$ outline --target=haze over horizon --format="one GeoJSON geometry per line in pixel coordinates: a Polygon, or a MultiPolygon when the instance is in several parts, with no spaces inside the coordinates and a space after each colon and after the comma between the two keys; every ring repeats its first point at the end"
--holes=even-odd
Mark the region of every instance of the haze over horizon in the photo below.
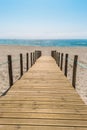
{"type": "Polygon", "coordinates": [[[0,39],[24,39],[87,39],[87,1],[85,0],[0,0],[0,39]]]}

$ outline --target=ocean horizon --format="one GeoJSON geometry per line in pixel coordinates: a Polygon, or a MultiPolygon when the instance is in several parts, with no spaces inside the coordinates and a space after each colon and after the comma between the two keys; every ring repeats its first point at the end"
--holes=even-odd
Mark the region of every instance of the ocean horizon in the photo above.
{"type": "Polygon", "coordinates": [[[60,46],[61,47],[87,47],[87,39],[0,39],[0,45],[12,45],[27,46],[35,46],[48,47],[52,47],[52,46],[56,47],[60,46]]]}

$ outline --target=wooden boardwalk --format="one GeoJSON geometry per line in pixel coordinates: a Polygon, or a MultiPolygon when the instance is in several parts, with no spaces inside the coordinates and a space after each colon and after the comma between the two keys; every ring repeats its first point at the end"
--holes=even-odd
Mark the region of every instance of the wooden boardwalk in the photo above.
{"type": "Polygon", "coordinates": [[[0,98],[0,130],[87,130],[87,107],[83,102],[80,97],[77,93],[73,88],[66,77],[63,74],[60,70],[52,57],[48,56],[44,56],[40,58],[39,58],[35,64],[30,69],[27,73],[25,73],[21,79],[15,83],[7,94],[7,95],[0,98]]]}

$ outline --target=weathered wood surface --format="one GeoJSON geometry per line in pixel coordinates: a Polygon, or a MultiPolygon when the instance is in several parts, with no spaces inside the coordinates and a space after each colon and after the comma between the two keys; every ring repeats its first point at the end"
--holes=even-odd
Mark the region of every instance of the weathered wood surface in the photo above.
{"type": "Polygon", "coordinates": [[[13,85],[7,95],[0,97],[0,130],[51,130],[87,130],[87,107],[81,99],[80,97],[71,85],[68,80],[60,70],[57,65],[53,58],[51,57],[44,56],[44,57],[39,58],[35,64],[31,67],[29,71],[22,76],[22,78],[13,85]]]}

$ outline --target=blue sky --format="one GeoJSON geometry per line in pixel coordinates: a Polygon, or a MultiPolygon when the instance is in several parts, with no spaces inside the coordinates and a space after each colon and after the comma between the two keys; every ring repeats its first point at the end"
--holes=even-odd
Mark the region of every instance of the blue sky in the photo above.
{"type": "Polygon", "coordinates": [[[10,38],[37,39],[63,39],[72,38],[76,39],[81,38],[86,38],[87,40],[87,0],[0,0],[0,38],[10,38]]]}

